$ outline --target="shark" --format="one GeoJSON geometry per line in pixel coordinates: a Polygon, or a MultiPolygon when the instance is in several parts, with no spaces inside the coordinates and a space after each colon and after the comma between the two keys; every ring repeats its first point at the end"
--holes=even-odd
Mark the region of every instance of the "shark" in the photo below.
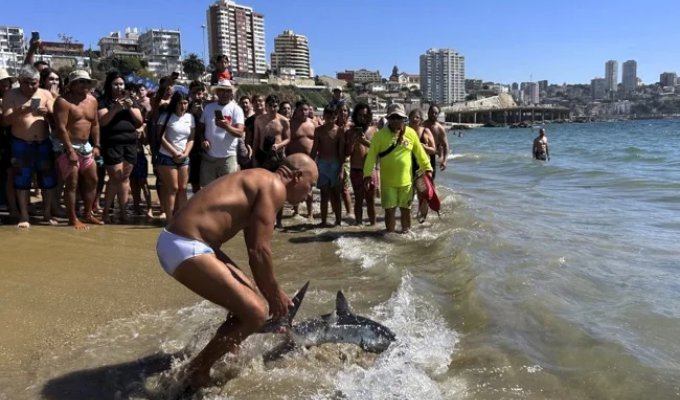
{"type": "Polygon", "coordinates": [[[289,310],[287,317],[276,320],[269,319],[260,331],[262,333],[284,331],[286,338],[281,344],[264,354],[265,361],[271,361],[280,358],[287,353],[296,349],[316,346],[326,343],[344,343],[355,344],[367,352],[380,353],[386,350],[396,339],[396,335],[387,327],[366,317],[354,314],[351,309],[347,300],[342,291],[337,291],[335,310],[328,314],[294,323],[293,320],[303,300],[310,282],[307,282],[296,294],[292,299],[293,305],[289,310]]]}

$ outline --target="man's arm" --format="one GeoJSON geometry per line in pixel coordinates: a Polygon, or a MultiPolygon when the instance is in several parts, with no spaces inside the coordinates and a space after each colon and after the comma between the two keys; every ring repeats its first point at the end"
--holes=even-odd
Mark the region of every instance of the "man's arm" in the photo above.
{"type": "Polygon", "coordinates": [[[430,163],[429,158],[423,146],[417,138],[417,135],[413,140],[414,145],[412,151],[417,161],[419,167],[419,171],[423,172],[428,171],[432,171],[433,167],[430,163]]]}
{"type": "Polygon", "coordinates": [[[376,134],[373,137],[369,146],[369,149],[365,160],[364,165],[363,171],[364,179],[373,177],[372,176],[379,150],[379,142],[380,136],[376,134]]]}
{"type": "Polygon", "coordinates": [[[291,303],[289,298],[281,289],[275,278],[271,249],[271,240],[274,232],[275,216],[277,212],[283,205],[285,201],[285,195],[279,191],[273,190],[260,189],[251,208],[252,212],[249,225],[244,230],[244,236],[248,252],[249,262],[254,279],[258,287],[268,302],[270,311],[274,319],[281,318],[287,314],[288,307],[291,303]]]}
{"type": "Polygon", "coordinates": [[[30,42],[23,64],[26,65],[28,64],[33,65],[34,63],[34,56],[40,44],[40,41],[36,40],[30,42]]]}
{"type": "Polygon", "coordinates": [[[282,126],[281,138],[281,142],[274,144],[273,148],[276,152],[280,149],[284,148],[290,143],[291,137],[291,133],[290,124],[288,120],[284,117],[278,119],[282,126]]]}
{"type": "MultiPolygon", "coordinates": [[[[448,138],[446,132],[441,125],[437,125],[435,129],[439,138],[440,160],[440,170],[445,170],[447,166],[448,157],[449,151],[449,147],[448,138]]],[[[437,142],[437,140],[434,141],[437,142]]]]}
{"type": "Polygon", "coordinates": [[[319,132],[321,128],[322,127],[316,127],[315,130],[312,149],[311,148],[310,154],[310,158],[311,156],[312,160],[316,160],[317,155],[319,146],[319,132]]]}

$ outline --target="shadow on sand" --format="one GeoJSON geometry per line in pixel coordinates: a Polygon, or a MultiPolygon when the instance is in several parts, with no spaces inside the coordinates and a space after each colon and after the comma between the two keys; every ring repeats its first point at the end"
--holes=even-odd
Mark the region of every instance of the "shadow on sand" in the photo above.
{"type": "MultiPolygon", "coordinates": [[[[356,238],[381,238],[385,236],[385,231],[329,231],[323,233],[310,236],[292,237],[288,240],[292,243],[297,243],[301,244],[308,243],[331,242],[341,237],[356,238]]],[[[319,228],[319,225],[313,225],[313,228],[319,228]]]]}
{"type": "Polygon", "coordinates": [[[92,369],[73,372],[50,380],[43,386],[41,393],[43,398],[51,400],[107,399],[125,399],[140,396],[144,398],[151,397],[157,397],[158,393],[149,393],[144,386],[144,381],[148,377],[166,370],[170,369],[172,360],[177,355],[169,354],[154,354],[143,358],[124,363],[104,366],[92,369]]]}

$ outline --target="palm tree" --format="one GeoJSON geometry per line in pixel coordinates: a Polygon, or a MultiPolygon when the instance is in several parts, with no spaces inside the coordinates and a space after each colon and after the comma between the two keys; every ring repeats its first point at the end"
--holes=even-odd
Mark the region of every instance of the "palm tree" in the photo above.
{"type": "Polygon", "coordinates": [[[188,77],[192,80],[196,80],[203,75],[206,69],[205,65],[202,59],[200,59],[198,55],[194,53],[190,53],[187,58],[182,61],[183,70],[188,77]]]}

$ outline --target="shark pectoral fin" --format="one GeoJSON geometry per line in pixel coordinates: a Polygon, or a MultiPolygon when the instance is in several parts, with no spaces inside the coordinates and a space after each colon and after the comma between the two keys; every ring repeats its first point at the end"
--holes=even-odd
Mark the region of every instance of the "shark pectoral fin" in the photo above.
{"type": "Polygon", "coordinates": [[[286,354],[296,349],[297,346],[294,341],[290,340],[286,340],[274,348],[263,354],[263,358],[264,362],[268,362],[277,360],[281,358],[286,354]]]}
{"type": "Polygon", "coordinates": [[[291,323],[297,312],[305,295],[309,285],[310,281],[307,281],[303,286],[295,295],[292,300],[294,306],[289,309],[288,318],[291,323]]]}

